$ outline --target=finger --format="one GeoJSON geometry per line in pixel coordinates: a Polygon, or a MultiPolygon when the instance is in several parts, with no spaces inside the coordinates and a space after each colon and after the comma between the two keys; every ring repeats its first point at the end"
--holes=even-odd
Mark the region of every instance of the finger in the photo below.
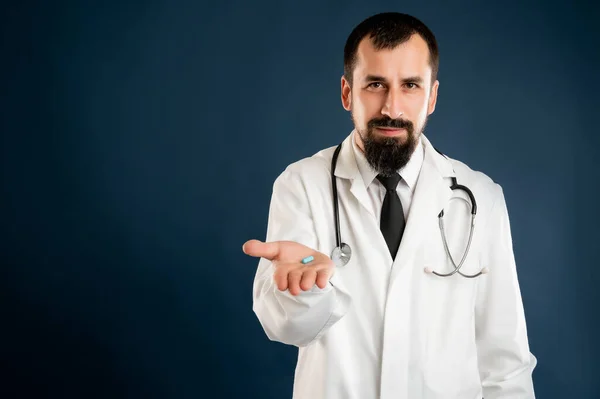
{"type": "Polygon", "coordinates": [[[280,291],[285,291],[288,287],[288,277],[289,267],[283,266],[285,265],[279,265],[281,266],[276,266],[275,271],[273,275],[273,278],[277,286],[280,291]]]}
{"type": "Polygon", "coordinates": [[[262,242],[258,240],[253,239],[248,241],[243,245],[242,249],[245,254],[256,257],[262,257],[272,261],[279,253],[279,242],[262,242]]]}
{"type": "Polygon", "coordinates": [[[302,270],[296,269],[291,271],[288,274],[288,289],[293,296],[298,295],[300,292],[300,282],[302,275],[302,270]]]}
{"type": "Polygon", "coordinates": [[[318,271],[313,268],[306,268],[303,272],[302,277],[300,283],[300,287],[303,291],[307,291],[311,289],[314,285],[317,277],[317,272],[318,271]]]}
{"type": "Polygon", "coordinates": [[[327,269],[322,269],[318,271],[316,280],[316,284],[320,289],[324,289],[327,285],[332,274],[333,270],[332,268],[325,268],[327,269]]]}

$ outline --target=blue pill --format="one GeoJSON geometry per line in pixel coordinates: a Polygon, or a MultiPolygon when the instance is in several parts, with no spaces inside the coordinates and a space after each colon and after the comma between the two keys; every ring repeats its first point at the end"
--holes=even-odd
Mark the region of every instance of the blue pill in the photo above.
{"type": "Polygon", "coordinates": [[[300,261],[304,264],[306,264],[314,260],[314,257],[313,256],[309,256],[305,258],[300,261]]]}

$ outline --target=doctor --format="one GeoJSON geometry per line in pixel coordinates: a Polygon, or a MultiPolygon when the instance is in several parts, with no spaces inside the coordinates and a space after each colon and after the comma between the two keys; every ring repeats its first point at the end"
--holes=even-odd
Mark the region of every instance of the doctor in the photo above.
{"type": "Polygon", "coordinates": [[[343,141],[333,177],[337,183],[341,240],[351,248],[350,260],[345,265],[330,258],[333,248],[337,246],[331,168],[336,145],[289,165],[274,183],[265,242],[250,239],[242,248],[247,255],[260,258],[253,288],[253,309],[269,339],[299,347],[293,392],[294,399],[509,399],[534,399],[532,372],[537,362],[529,348],[523,308],[512,247],[510,225],[502,189],[487,176],[437,152],[423,132],[428,116],[435,111],[438,89],[438,50],[434,34],[419,20],[401,13],[382,13],[366,19],[351,32],[344,50],[344,74],[341,80],[341,98],[344,108],[351,112],[355,128],[343,141]],[[470,246],[471,202],[465,191],[451,189],[452,178],[472,191],[478,209],[470,246]],[[486,273],[470,279],[456,273],[448,277],[435,275],[454,271],[468,248],[460,273],[473,276],[483,269],[486,273]],[[442,209],[446,249],[438,216],[442,209]]]}

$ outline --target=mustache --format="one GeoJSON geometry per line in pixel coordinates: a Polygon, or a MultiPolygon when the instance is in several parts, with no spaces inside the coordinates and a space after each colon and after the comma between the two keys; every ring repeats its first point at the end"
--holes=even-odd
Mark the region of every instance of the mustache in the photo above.
{"type": "Polygon", "coordinates": [[[411,121],[403,119],[392,119],[388,117],[382,117],[380,118],[371,119],[368,123],[368,127],[373,128],[381,127],[384,128],[394,128],[398,129],[402,128],[412,132],[413,127],[413,123],[411,121]]]}

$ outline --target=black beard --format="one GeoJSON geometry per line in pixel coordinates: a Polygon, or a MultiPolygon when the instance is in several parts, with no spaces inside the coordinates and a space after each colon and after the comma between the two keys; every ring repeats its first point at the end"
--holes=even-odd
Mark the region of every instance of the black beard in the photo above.
{"type": "Polygon", "coordinates": [[[392,119],[388,117],[383,117],[370,120],[367,125],[366,135],[357,130],[363,141],[365,156],[369,164],[380,174],[386,176],[391,176],[407,164],[416,147],[418,140],[418,136],[415,132],[413,122],[402,119],[392,119]],[[402,138],[394,137],[376,137],[374,130],[377,127],[402,128],[407,131],[407,138],[405,142],[401,142],[402,138]]]}

